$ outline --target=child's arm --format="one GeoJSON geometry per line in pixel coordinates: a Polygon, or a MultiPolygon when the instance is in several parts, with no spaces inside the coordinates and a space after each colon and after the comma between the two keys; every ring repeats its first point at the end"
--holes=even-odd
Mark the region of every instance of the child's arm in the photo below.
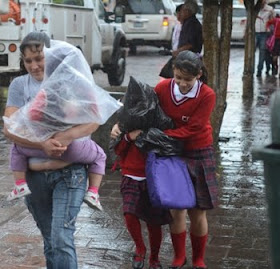
{"type": "Polygon", "coordinates": [[[98,129],[99,125],[95,123],[89,123],[91,124],[86,124],[78,125],[66,130],[66,131],[56,133],[53,137],[55,140],[59,141],[62,145],[67,146],[74,140],[78,138],[84,137],[90,135],[98,129]]]}
{"type": "Polygon", "coordinates": [[[130,143],[136,140],[137,136],[143,131],[141,130],[134,130],[129,133],[125,134],[124,135],[121,140],[115,147],[114,149],[116,154],[120,156],[127,151],[127,147],[129,147],[130,143]]]}
{"type": "MultiPolygon", "coordinates": [[[[5,136],[10,140],[15,143],[19,145],[24,147],[40,149],[44,151],[48,156],[55,157],[60,156],[67,148],[62,146],[59,142],[54,139],[49,139],[45,141],[41,142],[32,142],[26,139],[21,138],[8,132],[7,127],[6,129],[5,124],[3,130],[5,136]]],[[[14,107],[7,107],[4,112],[4,116],[9,117],[19,109],[20,108],[14,107]]]]}

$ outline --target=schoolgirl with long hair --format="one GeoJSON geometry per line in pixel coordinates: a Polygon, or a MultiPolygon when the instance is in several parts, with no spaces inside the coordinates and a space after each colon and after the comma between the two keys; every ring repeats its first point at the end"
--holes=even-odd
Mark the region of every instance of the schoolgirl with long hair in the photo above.
{"type": "MultiPolygon", "coordinates": [[[[155,88],[161,107],[168,117],[173,119],[175,125],[174,129],[164,130],[165,134],[184,142],[184,158],[194,185],[196,193],[196,207],[188,210],[180,210],[174,209],[170,210],[173,220],[170,226],[170,231],[174,252],[174,257],[170,269],[175,269],[182,268],[186,263],[186,242],[187,232],[186,221],[187,213],[190,220],[190,236],[192,247],[192,269],[200,269],[207,268],[205,261],[205,252],[208,235],[208,224],[206,214],[207,210],[212,209],[217,206],[218,200],[218,186],[215,171],[215,158],[213,146],[212,128],[210,121],[210,117],[215,105],[215,92],[206,84],[207,80],[207,72],[199,55],[190,51],[181,51],[175,59],[173,69],[175,78],[162,80],[155,88]]],[[[171,184],[176,184],[176,178],[170,183],[171,184]]]]}

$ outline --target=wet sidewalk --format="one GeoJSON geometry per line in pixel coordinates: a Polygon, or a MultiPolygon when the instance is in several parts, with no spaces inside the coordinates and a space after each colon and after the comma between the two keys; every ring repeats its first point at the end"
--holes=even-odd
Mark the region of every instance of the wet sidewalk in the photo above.
{"type": "MultiPolygon", "coordinates": [[[[207,248],[206,259],[209,269],[266,269],[271,268],[270,262],[267,213],[264,188],[263,169],[261,162],[252,162],[251,151],[254,147],[270,144],[270,136],[269,121],[270,117],[269,100],[271,95],[279,86],[279,79],[270,77],[265,78],[255,81],[255,94],[253,99],[244,101],[242,97],[242,87],[240,66],[233,66],[230,70],[230,76],[227,102],[228,104],[220,135],[224,142],[219,143],[218,163],[220,176],[220,207],[208,213],[209,227],[209,238],[207,248]]],[[[133,245],[124,226],[121,210],[121,200],[119,192],[120,176],[117,172],[113,173],[107,172],[100,193],[104,212],[95,212],[84,204],[77,220],[76,243],[80,269],[126,269],[131,268],[131,256],[133,252],[133,245]]],[[[6,196],[13,186],[11,173],[8,168],[8,159],[9,145],[2,135],[0,141],[0,251],[0,269],[23,269],[44,268],[43,246],[40,234],[31,216],[27,210],[22,200],[13,202],[6,202],[6,196]]],[[[167,269],[172,257],[172,246],[167,227],[164,227],[164,238],[160,255],[163,266],[167,269]]],[[[189,237],[187,243],[188,261],[192,261],[189,237]]],[[[189,262],[186,268],[192,266],[189,262]]]]}

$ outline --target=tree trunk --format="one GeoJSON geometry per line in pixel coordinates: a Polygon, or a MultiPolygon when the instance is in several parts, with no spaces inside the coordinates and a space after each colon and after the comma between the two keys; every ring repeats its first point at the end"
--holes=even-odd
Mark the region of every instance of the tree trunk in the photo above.
{"type": "Polygon", "coordinates": [[[243,97],[246,98],[251,97],[253,96],[254,78],[253,79],[255,68],[255,49],[256,51],[255,44],[255,23],[257,15],[261,7],[261,4],[262,0],[258,0],[256,4],[256,6],[253,0],[244,0],[244,4],[246,8],[247,12],[247,21],[245,39],[245,51],[244,60],[243,83],[243,97]]]}
{"type": "Polygon", "coordinates": [[[218,143],[219,134],[223,119],[226,102],[227,91],[228,71],[230,52],[230,45],[232,25],[232,0],[223,0],[219,6],[219,0],[204,0],[203,4],[204,8],[203,17],[204,55],[204,62],[208,72],[208,84],[216,91],[216,105],[211,120],[213,128],[214,144],[218,143]],[[218,19],[219,7],[221,15],[219,21],[218,19]],[[218,29],[221,29],[219,37],[218,29]]]}

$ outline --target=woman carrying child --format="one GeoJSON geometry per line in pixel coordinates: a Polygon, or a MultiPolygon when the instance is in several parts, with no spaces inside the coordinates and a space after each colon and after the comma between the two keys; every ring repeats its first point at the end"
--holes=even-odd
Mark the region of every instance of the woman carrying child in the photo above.
{"type": "MultiPolygon", "coordinates": [[[[80,163],[64,165],[60,167],[51,167],[46,172],[45,167],[45,159],[39,159],[38,167],[37,171],[28,170],[26,176],[26,181],[31,194],[26,196],[26,202],[29,210],[42,234],[44,243],[44,253],[46,260],[46,267],[54,269],[78,269],[76,249],[74,242],[75,223],[85,195],[87,184],[87,178],[85,166],[80,163]]],[[[8,120],[12,120],[15,114],[36,96],[40,90],[44,79],[45,63],[45,59],[44,46],[50,47],[50,39],[44,32],[30,32],[23,40],[20,47],[23,63],[28,74],[15,78],[9,88],[9,93],[6,108],[4,114],[8,120]]],[[[80,138],[89,136],[99,127],[98,123],[79,124],[59,132],[43,141],[37,142],[33,142],[9,131],[11,126],[8,126],[5,120],[4,127],[4,134],[18,146],[43,150],[48,157],[54,160],[58,158],[65,153],[72,141],[76,141],[80,138]]],[[[61,124],[53,118],[52,126],[58,126],[61,124]]],[[[61,49],[66,49],[67,46],[61,49]]]]}

